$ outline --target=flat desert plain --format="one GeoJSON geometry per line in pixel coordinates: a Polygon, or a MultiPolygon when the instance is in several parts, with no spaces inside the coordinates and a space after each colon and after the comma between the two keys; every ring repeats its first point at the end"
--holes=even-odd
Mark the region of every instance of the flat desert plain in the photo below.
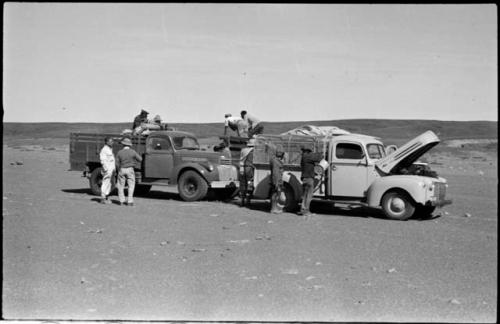
{"type": "Polygon", "coordinates": [[[487,322],[497,322],[498,221],[497,206],[497,149],[484,149],[484,143],[467,142],[440,144],[424,157],[430,166],[449,181],[448,195],[454,203],[434,212],[434,218],[427,220],[391,221],[383,218],[380,211],[362,208],[331,207],[321,202],[313,205],[316,216],[307,221],[291,213],[277,215],[269,214],[269,201],[255,201],[250,208],[239,208],[237,200],[230,202],[206,201],[186,203],[170,188],[155,187],[147,196],[135,198],[136,207],[122,207],[116,204],[102,205],[89,192],[87,180],[78,172],[68,171],[68,145],[46,139],[36,145],[24,143],[3,143],[3,278],[2,315],[6,320],[97,320],[278,321],[487,322]]]}

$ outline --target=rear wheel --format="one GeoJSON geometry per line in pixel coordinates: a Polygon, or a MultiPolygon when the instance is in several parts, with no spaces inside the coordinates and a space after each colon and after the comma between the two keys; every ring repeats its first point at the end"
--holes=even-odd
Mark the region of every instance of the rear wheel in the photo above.
{"type": "MultiPolygon", "coordinates": [[[[97,196],[101,196],[101,189],[103,177],[102,172],[102,167],[96,167],[91,173],[89,180],[89,185],[92,193],[97,196]]],[[[111,178],[111,187],[110,194],[115,189],[116,183],[116,178],[114,174],[111,178]]]]}
{"type": "Polygon", "coordinates": [[[284,191],[286,198],[284,209],[287,212],[297,212],[299,209],[298,201],[296,199],[292,187],[286,184],[284,186],[284,191]]]}
{"type": "Polygon", "coordinates": [[[208,183],[196,172],[192,170],[189,170],[181,174],[178,183],[178,188],[179,194],[184,201],[195,201],[203,199],[206,195],[208,190],[208,183]]]}
{"type": "Polygon", "coordinates": [[[395,220],[407,220],[412,217],[415,211],[415,205],[411,199],[409,198],[407,194],[400,192],[393,191],[385,194],[382,199],[382,208],[387,218],[395,220]]]}

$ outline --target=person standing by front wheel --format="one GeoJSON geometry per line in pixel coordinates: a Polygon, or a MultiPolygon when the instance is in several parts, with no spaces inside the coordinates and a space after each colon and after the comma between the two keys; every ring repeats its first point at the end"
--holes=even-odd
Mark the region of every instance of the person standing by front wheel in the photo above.
{"type": "Polygon", "coordinates": [[[239,167],[240,171],[240,187],[241,207],[249,205],[253,192],[254,169],[253,160],[253,156],[255,139],[250,139],[247,144],[247,146],[241,150],[239,167]]]}
{"type": "Polygon", "coordinates": [[[100,152],[100,160],[102,167],[102,176],[103,176],[101,188],[101,203],[106,204],[110,204],[109,195],[111,190],[112,184],[112,178],[115,171],[115,158],[112,150],[113,140],[111,137],[105,137],[105,144],[100,152]]]}
{"type": "Polygon", "coordinates": [[[131,140],[128,138],[124,138],[121,143],[124,145],[123,149],[118,152],[116,158],[117,162],[118,176],[118,183],[117,183],[120,205],[124,205],[126,201],[125,200],[124,190],[125,184],[126,182],[128,186],[128,199],[127,206],[134,206],[133,195],[135,187],[135,173],[134,168],[136,164],[142,162],[142,158],[136,151],[131,148],[132,144],[131,140]]]}
{"type": "Polygon", "coordinates": [[[308,217],[312,215],[310,211],[310,204],[312,200],[313,196],[314,186],[314,178],[315,174],[314,169],[315,165],[322,160],[322,156],[320,152],[312,153],[312,147],[308,145],[304,145],[301,147],[302,153],[301,164],[301,179],[303,187],[303,195],[302,199],[301,208],[298,214],[304,216],[308,217]]]}
{"type": "Polygon", "coordinates": [[[283,168],[285,154],[282,146],[277,144],[274,156],[272,156],[270,160],[271,176],[271,213],[276,214],[282,213],[283,209],[283,204],[279,204],[280,197],[283,192],[283,176],[284,166],[283,168]]]}

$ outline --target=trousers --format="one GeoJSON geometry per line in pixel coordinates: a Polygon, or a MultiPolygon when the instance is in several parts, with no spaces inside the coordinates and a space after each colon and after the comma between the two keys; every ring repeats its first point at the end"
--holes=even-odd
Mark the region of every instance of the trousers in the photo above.
{"type": "Polygon", "coordinates": [[[102,171],[102,173],[101,171],[103,177],[101,187],[101,196],[102,198],[106,198],[110,193],[112,185],[112,182],[111,182],[113,174],[115,170],[114,167],[109,167],[111,166],[104,167],[103,165],[102,171]]]}
{"type": "Polygon", "coordinates": [[[119,199],[120,203],[124,203],[125,201],[124,189],[126,183],[128,186],[128,203],[133,203],[133,195],[135,187],[135,172],[133,166],[128,168],[120,168],[118,175],[118,180],[117,184],[119,199]]]}
{"type": "Polygon", "coordinates": [[[303,213],[306,212],[310,212],[310,204],[312,200],[313,196],[314,184],[314,179],[312,178],[303,178],[302,180],[303,192],[303,197],[301,205],[301,210],[303,213]]]}

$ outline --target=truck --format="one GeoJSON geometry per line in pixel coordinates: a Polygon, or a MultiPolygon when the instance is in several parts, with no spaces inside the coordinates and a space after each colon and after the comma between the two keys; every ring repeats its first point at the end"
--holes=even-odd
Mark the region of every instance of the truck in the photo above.
{"type": "Polygon", "coordinates": [[[427,164],[417,161],[421,156],[440,142],[436,134],[431,131],[427,131],[386,155],[385,147],[379,138],[361,134],[344,134],[336,136],[266,135],[255,136],[254,159],[254,199],[270,199],[270,172],[269,161],[278,144],[282,146],[285,152],[284,172],[283,176],[284,190],[286,196],[285,211],[297,211],[302,195],[301,171],[300,167],[301,153],[300,148],[305,144],[313,148],[313,152],[321,152],[324,158],[323,167],[318,165],[315,169],[316,174],[314,194],[314,198],[337,204],[365,206],[382,209],[386,217],[393,220],[406,220],[416,215],[423,217],[430,217],[435,209],[452,203],[451,199],[447,199],[446,194],[448,185],[446,179],[439,177],[427,164]]]}
{"type": "MultiPolygon", "coordinates": [[[[147,135],[128,135],[133,144],[132,148],[143,157],[143,162],[135,166],[136,185],[135,194],[144,195],[148,193],[153,185],[158,186],[177,186],[180,197],[185,201],[197,201],[205,198],[212,192],[216,199],[225,200],[232,198],[238,191],[239,186],[237,169],[232,163],[230,158],[224,156],[220,153],[202,150],[195,135],[188,132],[168,130],[152,131],[147,135]]],[[[125,136],[121,134],[71,133],[69,154],[70,170],[83,172],[83,177],[88,178],[90,189],[94,195],[101,195],[102,172],[99,154],[103,146],[106,136],[114,139],[113,150],[115,154],[123,147],[120,143],[125,136]]],[[[112,177],[113,189],[116,182],[116,177],[112,177]]]]}

